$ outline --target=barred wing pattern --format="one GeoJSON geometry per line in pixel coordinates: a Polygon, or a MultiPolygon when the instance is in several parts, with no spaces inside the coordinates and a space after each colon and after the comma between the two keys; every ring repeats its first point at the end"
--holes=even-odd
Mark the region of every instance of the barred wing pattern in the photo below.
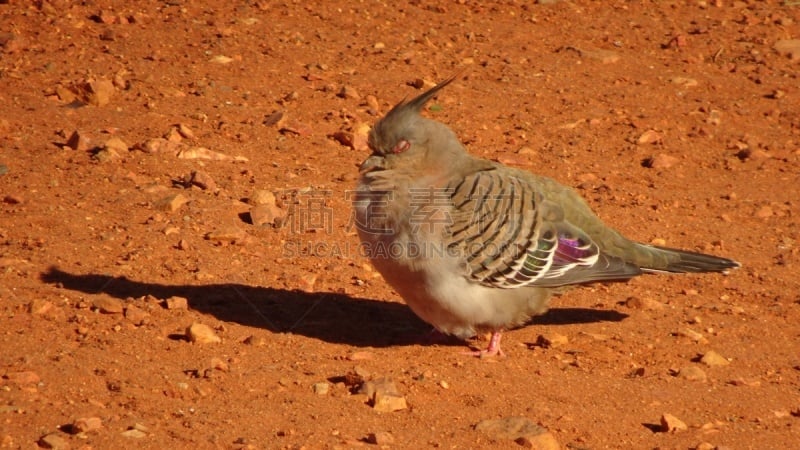
{"type": "Polygon", "coordinates": [[[452,193],[452,221],[447,238],[448,248],[462,254],[467,277],[483,285],[499,288],[516,288],[526,286],[554,287],[599,280],[626,279],[641,273],[640,269],[617,258],[604,255],[596,243],[582,230],[565,220],[563,210],[556,203],[548,201],[532,182],[501,170],[491,169],[470,174],[450,186],[452,193]]]}

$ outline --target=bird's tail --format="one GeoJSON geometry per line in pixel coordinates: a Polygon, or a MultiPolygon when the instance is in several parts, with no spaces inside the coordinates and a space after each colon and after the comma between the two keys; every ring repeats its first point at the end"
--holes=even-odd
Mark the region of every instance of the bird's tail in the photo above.
{"type": "Polygon", "coordinates": [[[657,253],[659,257],[653,260],[659,262],[651,267],[642,267],[643,272],[666,272],[679,273],[702,272],[725,272],[742,266],[739,262],[729,259],[701,253],[665,247],[653,246],[642,244],[637,244],[645,251],[657,253]]]}

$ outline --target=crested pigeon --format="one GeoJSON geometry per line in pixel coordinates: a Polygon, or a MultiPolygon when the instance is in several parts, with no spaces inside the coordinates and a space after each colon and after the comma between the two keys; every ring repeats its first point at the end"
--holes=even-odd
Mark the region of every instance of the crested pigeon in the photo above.
{"type": "Polygon", "coordinates": [[[492,333],[487,349],[469,353],[477,355],[504,355],[499,345],[502,331],[525,324],[531,318],[546,311],[550,294],[563,292],[568,286],[594,282],[626,280],[643,273],[725,272],[741,265],[736,261],[704,254],[632,242],[604,224],[577,193],[555,180],[470,155],[451,129],[439,122],[423,117],[420,113],[427,102],[455,78],[450,78],[411,100],[398,103],[369,130],[368,143],[372,153],[360,166],[359,184],[353,200],[355,222],[364,252],[386,281],[400,295],[416,315],[443,333],[466,339],[485,332],[492,333]]]}

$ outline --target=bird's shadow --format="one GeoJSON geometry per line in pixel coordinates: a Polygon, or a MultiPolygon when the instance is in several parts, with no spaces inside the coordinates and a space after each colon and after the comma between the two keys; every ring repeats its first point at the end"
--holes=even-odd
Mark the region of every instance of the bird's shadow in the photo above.
{"type": "MultiPolygon", "coordinates": [[[[135,281],[126,277],[95,274],[72,274],[53,267],[39,277],[42,281],[62,288],[94,295],[101,293],[128,301],[133,301],[148,295],[161,299],[177,296],[186,298],[191,309],[211,315],[220,320],[255,328],[264,328],[276,333],[294,333],[328,342],[363,347],[381,347],[425,344],[423,337],[431,328],[417,317],[405,304],[352,297],[345,294],[329,292],[310,293],[302,291],[230,283],[199,285],[170,285],[135,281]]],[[[532,323],[558,325],[623,320],[627,315],[611,310],[599,310],[580,308],[554,308],[544,315],[535,318],[532,323]]],[[[436,344],[462,345],[459,340],[453,339],[436,344]]]]}

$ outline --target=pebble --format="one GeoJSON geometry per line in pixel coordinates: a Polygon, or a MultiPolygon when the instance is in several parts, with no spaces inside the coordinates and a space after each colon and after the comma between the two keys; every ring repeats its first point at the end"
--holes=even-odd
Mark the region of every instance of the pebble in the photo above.
{"type": "Polygon", "coordinates": [[[83,433],[97,430],[102,428],[102,420],[98,417],[90,417],[86,418],[80,418],[76,420],[72,424],[72,430],[75,434],[79,433],[83,433]]]}
{"type": "Polygon", "coordinates": [[[115,92],[115,88],[111,80],[104,79],[98,79],[85,82],[77,87],[77,93],[80,100],[84,103],[95,106],[100,107],[104,106],[110,103],[112,97],[115,92]]]}
{"type": "Polygon", "coordinates": [[[186,125],[180,122],[177,126],[177,130],[180,135],[184,138],[189,139],[194,139],[195,135],[193,131],[186,125]]]}
{"type": "Polygon", "coordinates": [[[165,305],[168,310],[188,310],[188,299],[183,297],[177,296],[173,296],[165,300],[165,305]]]}
{"type": "Polygon", "coordinates": [[[633,309],[650,310],[659,310],[664,308],[664,305],[660,302],[648,298],[630,297],[626,301],[626,306],[633,309]]]}
{"type": "Polygon", "coordinates": [[[360,94],[359,94],[355,88],[348,86],[343,86],[337,95],[341,98],[348,99],[353,99],[357,100],[361,98],[360,94]]]}
{"type": "Polygon", "coordinates": [[[29,313],[39,315],[43,315],[50,311],[54,306],[52,302],[46,300],[38,299],[33,299],[28,305],[28,309],[29,313]]]}
{"type": "Polygon", "coordinates": [[[512,440],[523,447],[532,448],[539,450],[556,450],[562,448],[552,433],[525,417],[507,417],[509,418],[493,419],[484,420],[475,425],[474,429],[484,433],[493,439],[504,440],[512,440]]]}
{"type": "Polygon", "coordinates": [[[655,144],[663,141],[663,136],[658,132],[654,130],[647,130],[639,136],[637,140],[637,144],[640,145],[655,144]]]}
{"type": "Polygon", "coordinates": [[[786,40],[779,40],[774,44],[773,48],[782,54],[787,55],[793,60],[800,60],[800,39],[788,39],[786,40]]]}
{"type": "Polygon", "coordinates": [[[34,371],[23,371],[19,372],[12,372],[6,373],[3,377],[3,379],[10,383],[22,385],[35,384],[39,383],[41,380],[40,376],[34,371]]]}
{"type": "Polygon", "coordinates": [[[696,342],[703,343],[709,342],[701,333],[687,328],[681,330],[676,333],[676,335],[688,338],[696,342]]]}
{"type": "Polygon", "coordinates": [[[244,241],[247,236],[246,232],[234,226],[231,226],[226,228],[215,230],[206,234],[205,239],[218,242],[227,242],[231,243],[244,241]]]}
{"type": "Polygon", "coordinates": [[[557,348],[566,345],[569,341],[568,337],[564,335],[556,333],[550,333],[548,334],[542,334],[537,337],[536,345],[545,348],[557,348]]]}
{"type": "Polygon", "coordinates": [[[755,217],[761,219],[765,219],[771,217],[774,213],[772,209],[769,205],[765,205],[756,210],[754,214],[755,217]]]}
{"type": "Polygon", "coordinates": [[[112,148],[101,148],[95,152],[92,156],[93,159],[101,163],[105,163],[120,160],[121,156],[119,152],[112,148]]]}
{"type": "Polygon", "coordinates": [[[694,366],[687,366],[680,369],[677,375],[681,378],[691,381],[706,381],[707,377],[706,373],[698,367],[694,366]]]}
{"type": "Polygon", "coordinates": [[[312,391],[318,395],[327,395],[329,392],[330,388],[330,384],[326,382],[320,382],[312,384],[312,391]]]}
{"type": "Polygon", "coordinates": [[[61,450],[65,450],[70,448],[69,441],[58,434],[60,433],[50,433],[43,436],[39,439],[38,444],[42,447],[48,449],[61,450]]]}
{"type": "Polygon", "coordinates": [[[126,143],[120,138],[116,137],[112,137],[105,142],[104,147],[105,149],[114,150],[117,152],[125,153],[129,151],[129,147],[127,143],[126,143]]]}
{"type": "Polygon", "coordinates": [[[364,123],[357,124],[353,133],[353,149],[360,152],[364,151],[365,152],[369,150],[368,139],[369,134],[371,129],[371,125],[364,123]]]}
{"type": "Polygon", "coordinates": [[[21,196],[13,194],[8,194],[10,195],[5,195],[3,198],[3,202],[10,205],[16,205],[21,204],[25,201],[24,200],[21,196]]]}
{"type": "Polygon", "coordinates": [[[189,202],[189,199],[181,193],[172,194],[162,198],[155,202],[153,206],[157,209],[162,211],[169,212],[174,212],[181,208],[184,205],[189,202]]]}
{"type": "Polygon", "coordinates": [[[92,303],[94,307],[102,313],[109,314],[118,314],[123,313],[124,309],[124,304],[121,300],[107,297],[101,297],[94,299],[92,303]]]}
{"type": "Polygon", "coordinates": [[[655,169],[666,169],[670,168],[676,164],[679,160],[675,157],[667,154],[662,153],[647,159],[644,164],[645,167],[655,169]]]}
{"type": "Polygon", "coordinates": [[[373,409],[380,412],[392,412],[407,409],[407,404],[406,400],[399,392],[395,384],[390,380],[382,377],[381,379],[364,382],[359,390],[359,393],[365,394],[370,398],[373,409]]]}
{"type": "Polygon", "coordinates": [[[700,362],[710,367],[721,366],[725,366],[731,364],[728,360],[715,351],[711,350],[704,354],[700,360],[700,362]]]}
{"type": "Polygon", "coordinates": [[[688,429],[688,425],[673,415],[666,413],[662,415],[660,421],[661,427],[661,431],[666,432],[673,432],[684,431],[688,429]]]}
{"type": "Polygon", "coordinates": [[[574,47],[568,47],[577,51],[582,58],[593,59],[599,61],[604,64],[609,64],[618,62],[622,57],[616,52],[610,50],[598,49],[590,48],[592,49],[582,49],[574,47]]]}
{"type": "Polygon", "coordinates": [[[217,186],[213,178],[207,173],[203,171],[197,170],[191,173],[190,178],[190,184],[204,190],[208,190],[213,192],[217,191],[217,186]]]}
{"type": "Polygon", "coordinates": [[[365,104],[373,111],[377,113],[379,110],[379,104],[377,98],[373,95],[370,94],[365,96],[365,104]]]}
{"type": "Polygon", "coordinates": [[[249,212],[252,224],[256,226],[263,226],[268,225],[278,228],[282,226],[287,215],[286,211],[274,204],[261,204],[252,207],[249,212]]]}
{"type": "Polygon", "coordinates": [[[139,439],[146,437],[147,437],[147,433],[135,428],[133,428],[120,433],[124,437],[139,439]]]}
{"type": "Polygon", "coordinates": [[[191,147],[180,150],[176,156],[180,159],[195,159],[217,161],[224,161],[245,162],[249,161],[246,157],[240,156],[232,156],[211,150],[204,147],[191,147]]]}
{"type": "Polygon", "coordinates": [[[343,130],[339,130],[331,134],[331,138],[332,138],[340,144],[347,147],[354,148],[354,134],[351,132],[343,130]]]}
{"type": "Polygon", "coordinates": [[[390,432],[384,431],[372,433],[368,434],[367,442],[378,445],[387,445],[392,444],[396,441],[393,436],[390,432]]]}
{"type": "Polygon", "coordinates": [[[670,78],[670,82],[685,88],[695,87],[699,84],[697,80],[692,78],[682,77],[675,77],[671,79],[670,78]]]}
{"type": "Polygon", "coordinates": [[[144,324],[148,321],[149,313],[142,309],[134,305],[128,305],[125,309],[124,316],[135,325],[139,326],[144,324]]]}
{"type": "Polygon", "coordinates": [[[86,134],[76,130],[71,134],[66,143],[66,146],[74,150],[83,151],[88,151],[91,147],[91,140],[86,134]]]}
{"type": "Polygon", "coordinates": [[[216,335],[213,329],[207,325],[200,323],[194,323],[187,328],[186,333],[188,339],[191,342],[202,344],[215,343],[219,343],[222,341],[220,337],[216,335]]]}

